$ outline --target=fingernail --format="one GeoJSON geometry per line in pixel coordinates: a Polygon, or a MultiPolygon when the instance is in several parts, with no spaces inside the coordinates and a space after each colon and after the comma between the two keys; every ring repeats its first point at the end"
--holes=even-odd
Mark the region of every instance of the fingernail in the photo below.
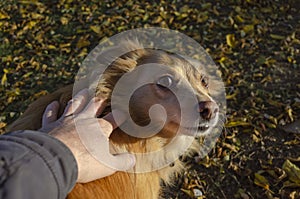
{"type": "Polygon", "coordinates": [[[48,107],[53,108],[55,108],[59,106],[59,102],[58,101],[55,101],[51,102],[48,106],[48,107]]]}
{"type": "Polygon", "coordinates": [[[67,104],[68,105],[72,103],[73,101],[73,99],[72,99],[68,101],[67,104]]]}

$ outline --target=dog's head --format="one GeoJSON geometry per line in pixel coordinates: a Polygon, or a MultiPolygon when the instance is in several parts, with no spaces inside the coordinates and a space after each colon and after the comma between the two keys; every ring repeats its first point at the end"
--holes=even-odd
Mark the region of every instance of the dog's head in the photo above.
{"type": "MultiPolygon", "coordinates": [[[[216,82],[206,73],[205,68],[198,62],[189,58],[185,58],[178,55],[155,49],[144,49],[140,49],[131,51],[115,59],[106,70],[103,74],[97,89],[98,94],[110,99],[118,81],[127,75],[127,81],[122,83],[122,89],[119,89],[115,97],[117,98],[116,107],[122,110],[128,110],[131,118],[134,123],[142,127],[151,124],[163,126],[159,133],[154,132],[154,134],[148,133],[147,135],[169,138],[174,137],[177,133],[187,135],[203,135],[209,133],[212,128],[216,125],[219,115],[219,107],[210,94],[218,89],[216,82]],[[155,111],[149,114],[151,107],[158,104],[163,107],[164,111],[155,111]],[[130,94],[129,104],[124,103],[124,97],[130,94]],[[131,94],[129,87],[135,87],[134,91],[131,94]]],[[[109,55],[109,50],[102,58],[109,55]]],[[[144,137],[142,134],[137,137],[144,137]]],[[[147,133],[144,131],[138,133],[147,133]]],[[[147,130],[151,131],[151,128],[147,130]]]]}

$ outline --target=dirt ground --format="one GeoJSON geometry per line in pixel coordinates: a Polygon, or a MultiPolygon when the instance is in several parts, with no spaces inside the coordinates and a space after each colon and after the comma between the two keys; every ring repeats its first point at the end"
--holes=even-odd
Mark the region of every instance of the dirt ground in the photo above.
{"type": "Polygon", "coordinates": [[[184,160],[189,165],[183,175],[177,176],[173,186],[164,187],[163,198],[206,198],[211,199],[240,198],[244,199],[269,198],[288,198],[293,199],[300,198],[300,133],[297,129],[300,125],[300,8],[298,0],[289,0],[285,1],[233,0],[224,1],[220,0],[205,0],[137,1],[106,0],[100,1],[54,0],[50,1],[28,0],[15,1],[11,0],[0,1],[0,98],[0,128],[3,133],[5,127],[19,116],[32,101],[64,85],[71,83],[82,60],[99,42],[102,38],[108,37],[122,31],[140,27],[163,27],[177,30],[195,39],[206,49],[222,72],[227,94],[227,120],[223,132],[214,149],[204,158],[197,161],[193,158],[184,160]]]}

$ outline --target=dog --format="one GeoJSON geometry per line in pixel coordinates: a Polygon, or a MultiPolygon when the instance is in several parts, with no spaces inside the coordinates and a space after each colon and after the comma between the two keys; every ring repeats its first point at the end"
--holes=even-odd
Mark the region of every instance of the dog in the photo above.
{"type": "MultiPolygon", "coordinates": [[[[127,125],[135,134],[129,134],[120,127],[114,130],[110,137],[111,153],[118,153],[129,152],[142,155],[136,155],[136,165],[131,172],[117,172],[110,176],[84,184],[77,183],[73,190],[69,193],[68,198],[106,198],[113,199],[124,198],[151,199],[160,197],[161,189],[160,183],[172,184],[172,180],[176,173],[183,171],[184,165],[177,157],[181,155],[188,156],[201,149],[201,143],[193,138],[201,136],[209,135],[219,122],[221,114],[220,108],[213,96],[217,96],[222,89],[220,83],[208,74],[205,67],[195,60],[162,50],[145,48],[134,42],[128,41],[115,48],[108,49],[98,57],[101,63],[108,63],[107,56],[111,56],[117,49],[126,49],[126,53],[114,59],[102,73],[100,79],[97,72],[92,72],[93,86],[89,85],[82,80],[81,88],[90,86],[95,95],[107,99],[108,104],[103,114],[111,111],[113,104],[117,108],[130,113],[131,121],[127,125]],[[120,88],[117,93],[113,93],[119,80],[129,74],[127,85],[120,88]],[[128,96],[128,88],[136,86],[138,87],[128,96]],[[129,97],[128,104],[123,105],[124,96],[129,97]],[[158,104],[160,106],[151,113],[150,109],[158,104]],[[188,145],[185,153],[179,146],[188,145]],[[142,81],[146,82],[142,86],[134,85],[142,81]],[[178,95],[177,90],[183,91],[178,95]]],[[[60,115],[72,96],[73,86],[69,85],[43,97],[32,103],[20,118],[10,126],[9,131],[30,129],[35,130],[41,128],[41,118],[46,106],[54,100],[60,101],[60,115]]]]}

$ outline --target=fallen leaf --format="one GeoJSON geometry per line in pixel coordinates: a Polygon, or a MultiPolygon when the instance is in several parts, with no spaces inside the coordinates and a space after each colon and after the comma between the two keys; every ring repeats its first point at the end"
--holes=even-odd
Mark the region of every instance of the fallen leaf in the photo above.
{"type": "Polygon", "coordinates": [[[192,198],[193,196],[193,191],[181,188],[181,191],[185,193],[192,198]]]}
{"type": "Polygon", "coordinates": [[[6,127],[7,124],[4,122],[0,122],[0,128],[2,128],[6,127]]]}
{"type": "Polygon", "coordinates": [[[233,48],[237,45],[237,40],[236,42],[235,35],[233,34],[228,34],[226,35],[226,39],[227,45],[228,45],[233,48]]]}
{"type": "Polygon", "coordinates": [[[265,177],[258,173],[253,174],[255,175],[254,183],[259,186],[269,191],[271,191],[270,188],[269,182],[268,181],[265,177]]]}
{"type": "Polygon", "coordinates": [[[245,33],[249,33],[254,31],[254,25],[245,25],[243,28],[243,30],[245,33]]]}
{"type": "Polygon", "coordinates": [[[0,12],[0,20],[5,19],[9,19],[10,18],[9,15],[1,11],[0,12]]]}
{"type": "Polygon", "coordinates": [[[60,20],[62,24],[63,25],[67,25],[69,22],[68,18],[64,17],[61,17],[60,20]]]}
{"type": "Polygon", "coordinates": [[[101,32],[101,28],[98,26],[90,26],[90,29],[94,31],[95,33],[100,34],[101,32]]]}
{"type": "Polygon", "coordinates": [[[277,40],[281,40],[285,39],[285,36],[278,35],[274,34],[270,34],[270,37],[273,39],[277,40]]]}
{"type": "Polygon", "coordinates": [[[231,121],[233,122],[229,122],[225,124],[225,127],[229,127],[244,126],[248,126],[252,125],[248,122],[240,121],[231,121]]]}
{"type": "Polygon", "coordinates": [[[80,38],[77,43],[76,46],[78,48],[80,48],[85,47],[90,45],[90,42],[84,37],[80,37],[80,38]]]}
{"type": "Polygon", "coordinates": [[[7,84],[7,77],[6,73],[4,73],[1,79],[1,85],[3,85],[3,86],[7,84]]]}
{"type": "Polygon", "coordinates": [[[288,160],[286,160],[283,165],[282,168],[287,174],[289,178],[289,180],[295,183],[300,186],[300,170],[296,165],[292,163],[288,160]]]}

